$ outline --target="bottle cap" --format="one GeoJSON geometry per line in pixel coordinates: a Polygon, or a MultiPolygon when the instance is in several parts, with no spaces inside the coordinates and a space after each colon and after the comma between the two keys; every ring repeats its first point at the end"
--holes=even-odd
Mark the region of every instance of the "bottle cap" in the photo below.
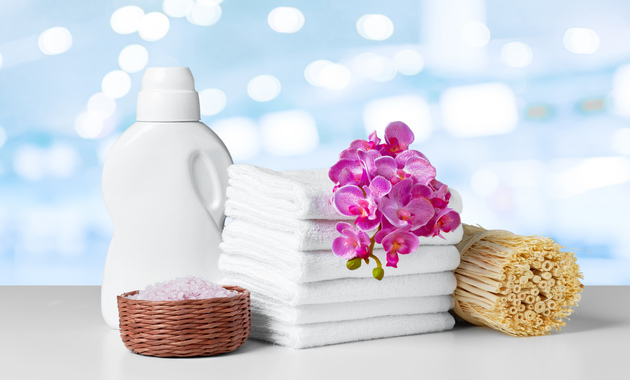
{"type": "Polygon", "coordinates": [[[199,95],[195,90],[193,76],[188,67],[151,67],[146,69],[142,81],[142,88],[138,94],[137,107],[137,121],[155,122],[200,121],[199,95]]]}

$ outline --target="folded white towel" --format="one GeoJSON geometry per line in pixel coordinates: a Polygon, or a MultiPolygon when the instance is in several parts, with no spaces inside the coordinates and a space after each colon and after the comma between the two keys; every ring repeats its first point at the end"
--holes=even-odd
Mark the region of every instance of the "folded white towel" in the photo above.
{"type": "Polygon", "coordinates": [[[243,208],[258,212],[264,215],[275,215],[298,219],[340,219],[340,217],[330,202],[334,185],[328,177],[328,169],[304,170],[297,170],[277,172],[270,169],[243,164],[239,164],[228,167],[229,185],[227,192],[228,201],[226,205],[226,213],[233,203],[242,204],[243,208]]]}
{"type": "MultiPolygon", "coordinates": [[[[302,220],[297,224],[298,228],[295,232],[287,232],[264,227],[264,221],[259,223],[242,219],[235,219],[226,225],[223,231],[223,242],[232,241],[237,242],[246,237],[255,241],[261,246],[267,246],[272,249],[290,249],[298,251],[330,250],[334,239],[342,236],[336,229],[337,220],[302,220]]],[[[419,237],[419,245],[454,245],[460,242],[463,236],[463,228],[461,224],[456,230],[443,234],[443,237],[419,237]]]]}
{"type": "Polygon", "coordinates": [[[326,304],[316,304],[292,306],[267,297],[255,293],[251,294],[251,307],[252,313],[265,316],[275,321],[289,325],[302,325],[314,323],[333,322],[377,317],[445,312],[451,309],[454,304],[453,296],[449,295],[422,297],[411,297],[383,299],[349,302],[342,302],[326,304]]]}
{"type": "MultiPolygon", "coordinates": [[[[281,277],[297,283],[311,282],[344,278],[372,278],[372,270],[376,265],[371,261],[369,265],[364,264],[356,270],[348,270],[344,259],[337,257],[331,250],[301,251],[263,244],[247,236],[237,239],[228,238],[219,246],[223,252],[219,257],[218,266],[221,271],[248,274],[255,270],[256,276],[281,277]]],[[[385,277],[390,276],[442,272],[456,269],[460,262],[460,254],[456,247],[452,245],[445,246],[421,246],[415,251],[406,255],[400,255],[398,268],[385,267],[385,277]]],[[[375,249],[375,254],[383,263],[386,259],[386,252],[382,249],[375,249]]]]}
{"type": "Polygon", "coordinates": [[[370,278],[353,278],[322,281],[299,284],[278,276],[270,277],[265,274],[257,273],[254,267],[250,266],[237,272],[223,272],[224,277],[220,282],[225,285],[238,285],[251,291],[287,304],[292,306],[299,305],[358,301],[407,297],[421,297],[452,294],[456,287],[456,280],[453,272],[446,272],[397,276],[386,276],[380,281],[370,278]]]}
{"type": "MultiPolygon", "coordinates": [[[[354,218],[339,214],[331,203],[332,191],[334,185],[328,177],[328,169],[301,170],[285,171],[279,172],[264,168],[243,164],[239,164],[228,167],[229,181],[225,211],[227,216],[235,219],[239,218],[255,221],[271,228],[291,232],[295,231],[295,220],[314,219],[337,220],[349,220],[354,218]]],[[[462,213],[462,199],[458,192],[450,188],[451,194],[450,207],[459,213],[462,213]]]]}
{"type": "Polygon", "coordinates": [[[250,337],[297,349],[358,341],[409,335],[441,331],[452,329],[454,325],[454,318],[448,313],[423,314],[381,317],[335,322],[320,323],[303,325],[287,325],[252,313],[252,325],[250,337]]]}

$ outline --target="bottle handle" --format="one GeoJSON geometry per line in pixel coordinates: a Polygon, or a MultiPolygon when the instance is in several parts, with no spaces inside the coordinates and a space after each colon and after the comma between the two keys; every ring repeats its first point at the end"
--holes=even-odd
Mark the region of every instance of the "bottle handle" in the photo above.
{"type": "Polygon", "coordinates": [[[224,207],[226,199],[226,190],[228,183],[228,176],[226,168],[231,163],[231,159],[224,163],[222,159],[213,159],[204,151],[199,150],[192,153],[190,159],[190,163],[191,177],[196,195],[215,223],[219,231],[222,231],[225,219],[225,212],[224,207]]]}

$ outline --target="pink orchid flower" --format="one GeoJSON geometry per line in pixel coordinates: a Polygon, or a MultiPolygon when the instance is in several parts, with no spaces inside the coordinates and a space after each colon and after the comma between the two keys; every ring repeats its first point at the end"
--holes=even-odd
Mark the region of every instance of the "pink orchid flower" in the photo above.
{"type": "Polygon", "coordinates": [[[374,150],[378,150],[381,139],[377,135],[376,131],[373,131],[369,136],[368,141],[360,139],[355,140],[350,143],[350,148],[357,149],[361,149],[365,151],[374,150]]]}
{"type": "Polygon", "coordinates": [[[401,228],[409,226],[412,231],[425,225],[431,219],[435,212],[431,203],[428,199],[424,198],[411,199],[412,179],[406,179],[393,186],[389,196],[381,198],[378,203],[379,208],[385,217],[394,227],[401,228]]]}
{"type": "Polygon", "coordinates": [[[404,167],[408,159],[414,157],[419,157],[425,159],[429,163],[429,159],[422,153],[416,150],[408,150],[398,153],[395,157],[395,159],[399,169],[405,168],[404,167]]]}
{"type": "Polygon", "coordinates": [[[369,186],[360,187],[353,185],[345,185],[338,189],[334,194],[333,199],[333,203],[338,211],[343,215],[350,216],[356,216],[355,224],[363,231],[368,231],[377,227],[381,221],[381,213],[378,209],[376,200],[388,194],[391,189],[391,183],[382,177],[376,177],[369,186]]]}
{"type": "Polygon", "coordinates": [[[448,206],[449,200],[450,202],[451,195],[448,189],[448,186],[436,180],[432,180],[429,185],[417,184],[411,189],[412,198],[425,198],[430,200],[435,209],[442,209],[448,206]]]}
{"type": "Polygon", "coordinates": [[[390,154],[393,155],[397,154],[408,149],[408,147],[414,140],[414,135],[410,128],[404,123],[399,121],[389,123],[385,130],[385,139],[384,150],[390,154]]]}
{"type": "Polygon", "coordinates": [[[449,208],[445,208],[435,215],[431,219],[426,225],[416,230],[412,231],[416,236],[422,236],[429,237],[438,236],[444,238],[441,234],[442,232],[447,233],[456,229],[461,223],[460,215],[455,211],[449,208]]]}
{"type": "Polygon", "coordinates": [[[357,257],[363,259],[369,257],[370,238],[365,232],[356,230],[352,225],[340,221],[336,226],[337,231],[345,236],[335,238],[332,245],[332,249],[335,255],[347,260],[357,257]]]}
{"type": "Polygon", "coordinates": [[[390,180],[392,184],[396,184],[407,178],[413,179],[413,182],[427,185],[435,178],[436,172],[435,168],[425,159],[418,156],[414,156],[407,159],[403,167],[399,168],[397,160],[389,156],[383,156],[374,160],[375,171],[374,172],[375,175],[380,175],[390,180]]]}
{"type": "Polygon", "coordinates": [[[399,260],[398,254],[408,254],[416,250],[419,244],[418,238],[412,233],[405,231],[394,231],[383,238],[382,243],[383,247],[387,253],[387,266],[397,268],[397,264],[399,260]]]}
{"type": "Polygon", "coordinates": [[[339,184],[338,188],[345,185],[350,185],[363,186],[368,184],[369,182],[366,171],[360,161],[355,160],[342,159],[330,168],[329,173],[329,177],[334,183],[339,184]]]}

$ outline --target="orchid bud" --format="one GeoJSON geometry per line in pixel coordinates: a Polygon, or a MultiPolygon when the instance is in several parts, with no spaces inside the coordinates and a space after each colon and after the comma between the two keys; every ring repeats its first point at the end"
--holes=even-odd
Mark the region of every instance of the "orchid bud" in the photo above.
{"type": "Polygon", "coordinates": [[[355,270],[361,267],[361,261],[363,261],[359,258],[355,258],[348,260],[346,265],[348,269],[353,270],[355,270]]]}
{"type": "Polygon", "coordinates": [[[383,277],[384,275],[384,271],[382,268],[378,267],[376,268],[374,268],[372,273],[374,278],[380,281],[383,277]]]}

